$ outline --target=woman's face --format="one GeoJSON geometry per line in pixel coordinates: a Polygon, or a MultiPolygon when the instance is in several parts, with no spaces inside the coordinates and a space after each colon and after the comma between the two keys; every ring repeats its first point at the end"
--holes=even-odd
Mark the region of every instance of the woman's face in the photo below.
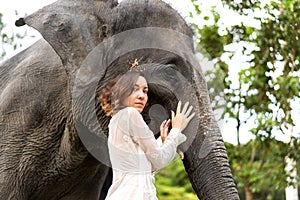
{"type": "Polygon", "coordinates": [[[124,99],[124,103],[126,106],[135,108],[141,113],[143,110],[146,104],[148,99],[148,94],[147,96],[148,90],[148,86],[146,81],[144,77],[141,76],[140,75],[135,84],[133,92],[126,98],[124,99]]]}

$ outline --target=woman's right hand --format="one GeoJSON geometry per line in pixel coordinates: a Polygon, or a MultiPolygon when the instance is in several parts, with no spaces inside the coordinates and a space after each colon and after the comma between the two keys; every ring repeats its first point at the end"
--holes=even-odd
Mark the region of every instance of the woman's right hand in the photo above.
{"type": "Polygon", "coordinates": [[[193,117],[194,117],[195,113],[190,114],[193,108],[192,106],[189,106],[189,102],[186,102],[181,112],[181,102],[180,100],[177,106],[176,115],[173,110],[172,112],[171,110],[172,122],[172,128],[178,128],[180,131],[181,132],[185,129],[187,125],[193,117]]]}

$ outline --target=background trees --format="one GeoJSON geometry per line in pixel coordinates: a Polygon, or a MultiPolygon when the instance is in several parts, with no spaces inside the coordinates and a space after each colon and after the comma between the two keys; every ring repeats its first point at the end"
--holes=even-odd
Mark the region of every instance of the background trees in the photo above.
{"type": "Polygon", "coordinates": [[[163,169],[155,176],[156,180],[156,186],[157,190],[158,198],[162,200],[196,200],[198,199],[188,179],[188,177],[185,171],[184,167],[180,158],[176,158],[174,162],[171,163],[168,167],[163,169]]]}
{"type": "MultiPolygon", "coordinates": [[[[21,42],[25,37],[30,36],[25,32],[21,34],[19,33],[9,33],[4,30],[6,26],[6,25],[3,21],[3,15],[4,14],[0,13],[0,36],[1,40],[0,45],[1,50],[0,53],[0,62],[6,55],[8,50],[9,51],[15,51],[17,48],[22,47],[22,42],[21,42]]],[[[16,12],[16,19],[17,17],[17,10],[16,12]]]]}
{"type": "Polygon", "coordinates": [[[292,159],[295,168],[295,163],[299,161],[300,130],[296,123],[300,122],[299,118],[295,118],[292,113],[296,111],[299,117],[299,110],[295,110],[300,101],[300,87],[299,83],[300,71],[299,63],[300,59],[299,27],[300,9],[299,1],[295,0],[283,1],[266,1],[246,0],[236,1],[222,0],[222,7],[211,7],[211,16],[203,15],[201,8],[203,1],[193,0],[195,11],[193,17],[202,15],[204,20],[214,22],[207,25],[194,23],[194,27],[198,35],[198,43],[210,56],[215,65],[215,70],[209,73],[210,87],[215,88],[216,81],[214,79],[222,80],[223,84],[216,87],[223,86],[224,90],[212,90],[212,99],[218,99],[214,104],[220,106],[220,99],[224,100],[223,109],[223,116],[228,120],[234,120],[236,129],[236,145],[227,144],[232,170],[242,198],[251,199],[284,199],[284,187],[292,184],[297,187],[298,183],[289,170],[285,170],[287,158],[292,159]],[[231,13],[240,20],[232,19],[228,17],[224,21],[224,12],[231,13]],[[251,139],[246,143],[241,143],[241,138],[251,135],[251,139]],[[237,23],[223,24],[227,20],[233,20],[237,23]],[[215,73],[219,75],[210,76],[215,73]]]}

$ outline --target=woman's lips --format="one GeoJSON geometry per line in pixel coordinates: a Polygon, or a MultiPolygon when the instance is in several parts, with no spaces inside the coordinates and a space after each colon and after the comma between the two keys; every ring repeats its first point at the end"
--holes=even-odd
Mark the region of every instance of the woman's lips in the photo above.
{"type": "Polygon", "coordinates": [[[140,103],[135,103],[135,104],[140,106],[144,106],[144,104],[139,102],[140,103]]]}

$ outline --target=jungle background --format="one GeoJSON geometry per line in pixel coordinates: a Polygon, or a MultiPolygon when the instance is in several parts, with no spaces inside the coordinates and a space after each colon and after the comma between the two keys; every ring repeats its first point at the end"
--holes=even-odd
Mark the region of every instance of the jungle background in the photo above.
{"type": "MultiPolygon", "coordinates": [[[[300,86],[299,82],[300,76],[300,2],[296,0],[220,0],[207,6],[205,0],[183,0],[191,3],[187,20],[195,32],[195,41],[199,58],[205,73],[211,98],[212,106],[216,113],[216,117],[220,122],[220,130],[231,138],[230,143],[224,138],[232,171],[241,199],[252,200],[279,200],[288,199],[285,192],[287,187],[299,189],[300,177],[300,86]],[[203,66],[203,63],[210,63],[210,67],[203,66]]],[[[192,200],[197,198],[190,184],[180,158],[176,158],[175,161],[156,175],[156,185],[159,199],[164,200],[192,200]]],[[[0,34],[1,40],[0,61],[7,59],[7,52],[21,49],[27,38],[34,37],[25,31],[21,33],[7,33],[5,29],[6,25],[3,21],[3,16],[0,12],[0,34]]],[[[18,10],[15,14],[17,20],[18,10]]]]}

